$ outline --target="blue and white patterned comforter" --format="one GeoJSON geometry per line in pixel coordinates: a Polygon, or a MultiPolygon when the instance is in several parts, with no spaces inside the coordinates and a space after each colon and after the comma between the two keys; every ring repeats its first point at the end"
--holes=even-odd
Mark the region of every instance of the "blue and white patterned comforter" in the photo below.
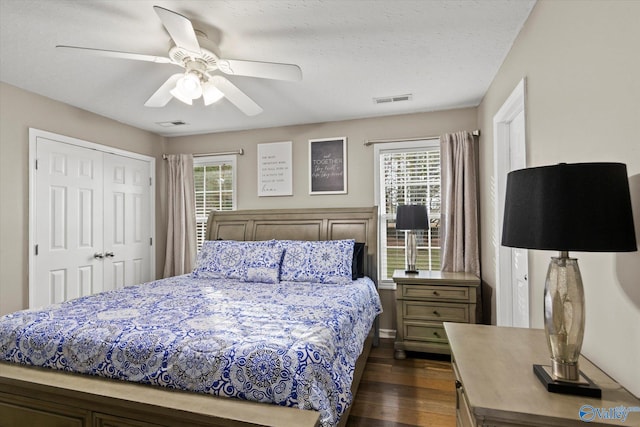
{"type": "Polygon", "coordinates": [[[26,310],[0,317],[0,360],[39,366],[167,387],[320,411],[322,425],[336,425],[352,398],[350,390],[355,364],[376,315],[382,311],[379,297],[372,281],[366,277],[347,285],[283,282],[275,284],[253,283],[221,279],[195,279],[186,275],[76,299],[41,310],[26,310]]]}

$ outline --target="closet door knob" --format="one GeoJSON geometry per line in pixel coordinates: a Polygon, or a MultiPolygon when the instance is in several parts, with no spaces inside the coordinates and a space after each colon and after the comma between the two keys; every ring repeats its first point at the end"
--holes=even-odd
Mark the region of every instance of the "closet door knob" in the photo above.
{"type": "Polygon", "coordinates": [[[99,259],[103,259],[104,257],[105,256],[101,253],[96,252],[95,254],[94,252],[94,258],[99,259]]]}
{"type": "Polygon", "coordinates": [[[110,258],[114,257],[114,252],[106,252],[105,255],[106,257],[110,258]]]}

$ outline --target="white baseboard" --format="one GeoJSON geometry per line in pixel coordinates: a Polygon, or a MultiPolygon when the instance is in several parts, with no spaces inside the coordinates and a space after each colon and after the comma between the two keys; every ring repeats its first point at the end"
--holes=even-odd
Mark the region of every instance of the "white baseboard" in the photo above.
{"type": "Polygon", "coordinates": [[[391,339],[395,338],[396,334],[396,330],[388,329],[381,329],[379,330],[380,338],[391,338],[391,339]]]}

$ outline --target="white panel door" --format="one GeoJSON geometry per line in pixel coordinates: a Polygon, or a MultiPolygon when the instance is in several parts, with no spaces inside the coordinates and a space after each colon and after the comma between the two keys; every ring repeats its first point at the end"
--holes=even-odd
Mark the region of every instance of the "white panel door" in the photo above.
{"type": "Polygon", "coordinates": [[[496,289],[496,325],[501,326],[513,326],[528,327],[530,322],[529,303],[529,291],[527,277],[528,264],[527,259],[527,251],[523,249],[514,249],[501,245],[506,187],[506,181],[508,172],[526,167],[526,136],[525,79],[522,79],[495,115],[493,119],[494,133],[494,172],[491,193],[495,200],[493,241],[495,245],[496,289]]]}
{"type": "MultiPolygon", "coordinates": [[[[517,327],[529,327],[529,297],[528,274],[528,251],[525,249],[515,248],[511,248],[511,275],[512,273],[511,283],[513,287],[512,292],[512,315],[513,321],[512,326],[517,327]]],[[[521,169],[526,167],[525,160],[525,133],[524,110],[522,110],[517,115],[509,124],[509,148],[510,166],[511,170],[521,169]]]]}
{"type": "Polygon", "coordinates": [[[112,154],[104,154],[104,163],[104,286],[105,290],[117,289],[129,285],[139,284],[150,280],[151,236],[150,199],[150,163],[145,161],[112,154]]]}
{"type": "Polygon", "coordinates": [[[37,245],[32,250],[37,251],[35,271],[37,287],[30,287],[30,308],[39,307],[102,291],[103,263],[100,257],[103,246],[102,225],[103,197],[103,154],[97,151],[38,137],[36,148],[38,163],[35,173],[36,199],[33,205],[36,211],[35,232],[37,245]]]}

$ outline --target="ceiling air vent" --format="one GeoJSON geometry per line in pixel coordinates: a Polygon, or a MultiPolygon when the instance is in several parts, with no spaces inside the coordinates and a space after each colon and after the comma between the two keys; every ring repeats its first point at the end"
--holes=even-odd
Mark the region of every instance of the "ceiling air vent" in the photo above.
{"type": "Polygon", "coordinates": [[[383,104],[399,102],[412,100],[412,95],[410,94],[406,94],[404,95],[389,96],[387,97],[373,98],[374,103],[377,104],[383,104]]]}
{"type": "Polygon", "coordinates": [[[181,120],[177,120],[173,121],[157,122],[155,123],[163,127],[172,127],[186,125],[187,123],[181,120]]]}

